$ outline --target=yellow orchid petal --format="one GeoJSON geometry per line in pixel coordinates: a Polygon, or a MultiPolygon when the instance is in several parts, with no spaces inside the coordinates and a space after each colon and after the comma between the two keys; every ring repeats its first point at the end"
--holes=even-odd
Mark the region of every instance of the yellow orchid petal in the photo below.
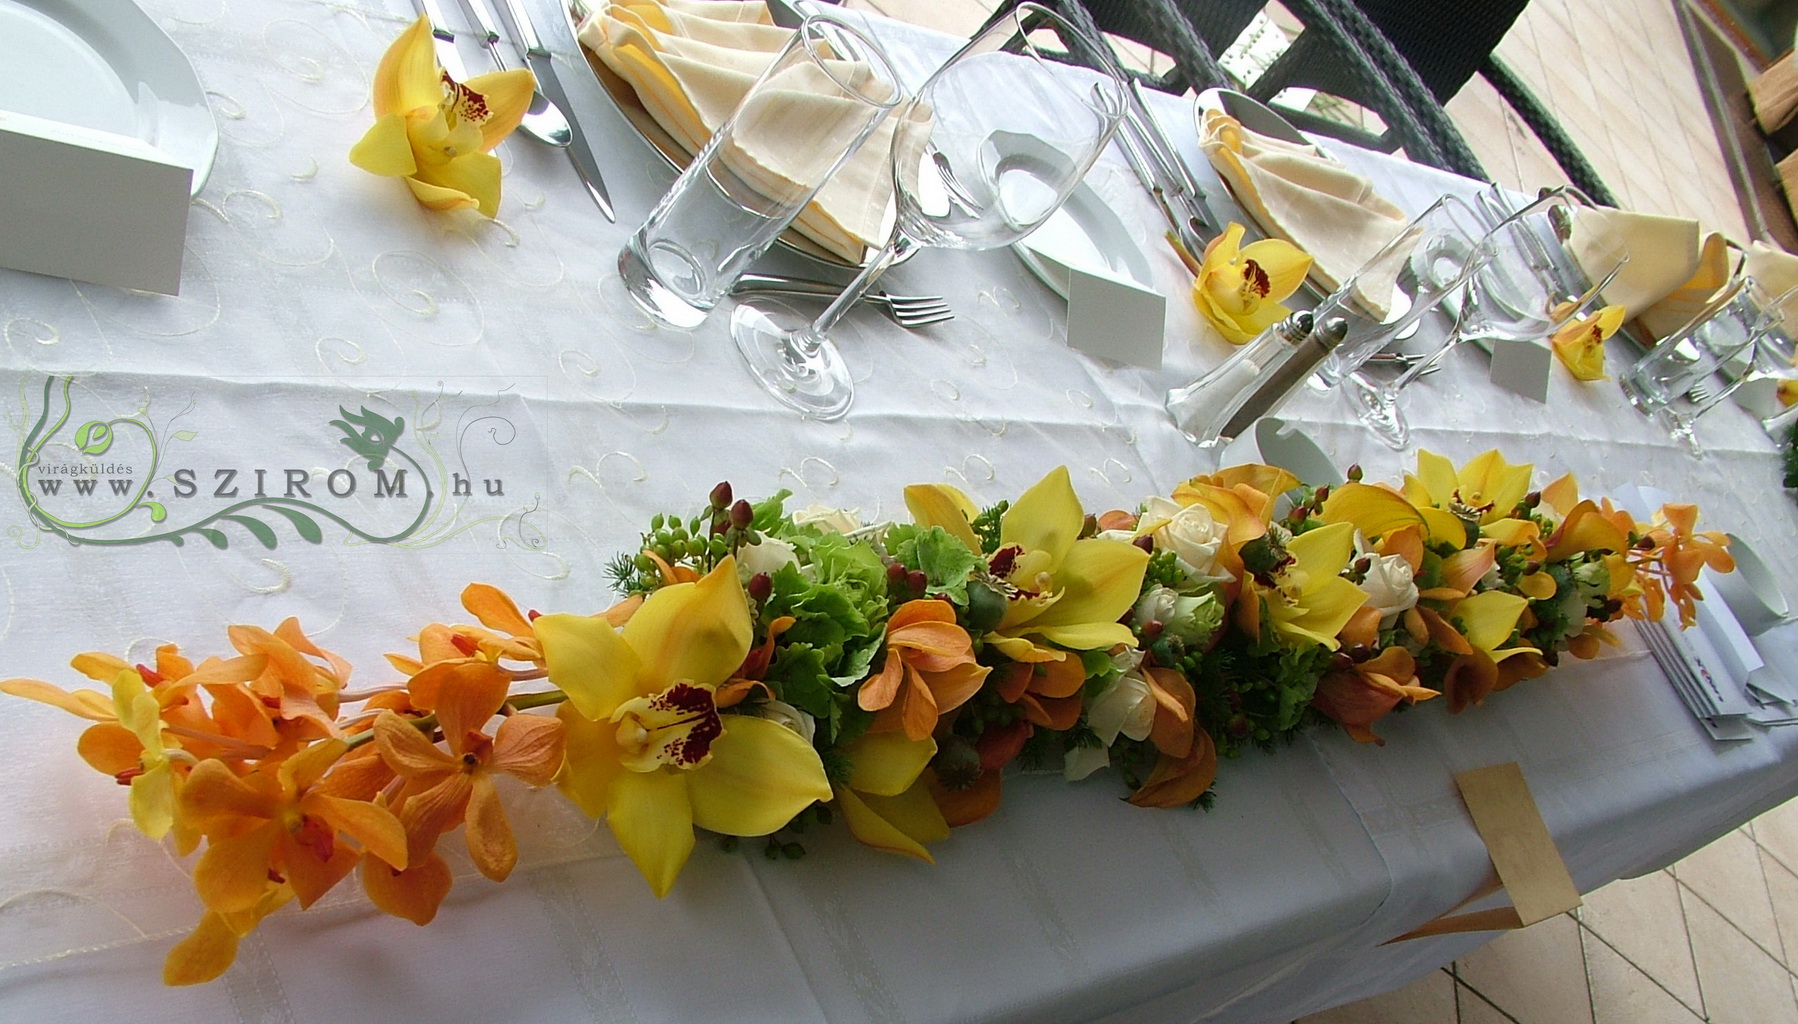
{"type": "Polygon", "coordinates": [[[622,634],[600,618],[559,613],[540,616],[533,625],[542,649],[550,681],[568,695],[569,701],[587,720],[606,721],[617,706],[654,688],[640,682],[642,670],[639,654],[622,634]]]}
{"type": "Polygon", "coordinates": [[[911,788],[937,751],[935,739],[911,740],[900,731],[865,734],[842,749],[853,767],[848,782],[849,787],[864,793],[885,796],[896,796],[911,788]]]}
{"type": "Polygon", "coordinates": [[[830,800],[831,790],[818,754],[807,741],[785,726],[771,720],[730,715],[722,735],[712,744],[710,761],[688,772],[693,824],[722,834],[756,837],[774,832],[811,803],[830,800]]]}
{"type": "Polygon", "coordinates": [[[837,802],[852,832],[860,842],[882,851],[916,858],[932,864],[935,860],[923,844],[947,839],[950,831],[941,811],[925,784],[918,783],[897,796],[882,796],[869,793],[856,793],[842,787],[837,788],[837,802]]]}
{"type": "Polygon", "coordinates": [[[1507,518],[1484,524],[1481,528],[1482,537],[1493,540],[1503,547],[1516,547],[1528,545],[1538,542],[1541,537],[1541,529],[1539,524],[1530,520],[1507,518]]]}
{"type": "Polygon", "coordinates": [[[1486,591],[1458,601],[1449,616],[1460,621],[1463,634],[1472,645],[1492,653],[1515,632],[1517,621],[1529,604],[1527,598],[1501,591],[1486,591]]]}
{"type": "Polygon", "coordinates": [[[1309,640],[1332,650],[1340,646],[1336,637],[1368,599],[1366,592],[1348,580],[1330,576],[1306,590],[1302,608],[1296,616],[1270,601],[1270,613],[1276,629],[1293,636],[1309,640]]]}
{"type": "Polygon", "coordinates": [[[485,119],[479,122],[483,150],[491,150],[516,129],[532,100],[536,87],[534,75],[528,70],[516,69],[485,74],[470,78],[464,84],[467,89],[479,94],[486,107],[485,119]]]}
{"type": "Polygon", "coordinates": [[[1077,540],[1084,524],[1084,512],[1072,486],[1067,467],[1058,467],[1022,494],[1007,510],[1001,520],[1000,541],[1002,546],[1017,544],[1030,552],[1047,552],[1051,569],[1059,566],[1077,540]]]}
{"type": "Polygon", "coordinates": [[[1571,471],[1541,490],[1544,503],[1564,518],[1579,503],[1577,480],[1571,471]]]}
{"type": "Polygon", "coordinates": [[[1301,482],[1297,476],[1284,468],[1258,463],[1247,463],[1224,468],[1207,478],[1217,485],[1235,491],[1241,486],[1245,485],[1264,496],[1277,496],[1297,487],[1301,482]]]}
{"type": "Polygon", "coordinates": [[[478,209],[480,205],[479,200],[463,191],[434,185],[409,176],[403,180],[419,203],[429,209],[440,212],[445,212],[460,209],[478,209]]]}
{"type": "Polygon", "coordinates": [[[442,70],[436,59],[429,20],[421,16],[389,46],[376,69],[371,90],[375,114],[380,118],[393,113],[403,113],[423,107],[435,108],[442,100],[442,70]]]}
{"type": "Polygon", "coordinates": [[[1462,502],[1477,509],[1490,506],[1481,519],[1506,518],[1529,491],[1533,470],[1533,464],[1509,464],[1496,448],[1473,458],[1459,473],[1457,489],[1462,502]]]}
{"type": "Polygon", "coordinates": [[[597,818],[605,814],[609,806],[612,783],[626,770],[622,765],[623,752],[616,740],[617,726],[609,721],[609,713],[596,721],[584,718],[569,701],[557,708],[556,717],[564,724],[564,763],[557,780],[558,788],[588,816],[597,818]]]}
{"type": "Polygon", "coordinates": [[[1418,513],[1425,523],[1429,541],[1433,544],[1450,544],[1457,548],[1464,548],[1469,542],[1468,529],[1459,518],[1444,509],[1426,506],[1418,506],[1418,513]]]}
{"type": "Polygon", "coordinates": [[[981,546],[971,526],[971,521],[979,511],[960,490],[945,484],[908,485],[904,490],[904,501],[916,524],[922,527],[940,527],[977,553],[981,552],[981,546]]]}
{"type": "Polygon", "coordinates": [[[986,645],[1000,652],[1012,661],[1029,662],[1038,662],[1057,659],[1065,656],[1064,652],[1059,652],[1040,647],[1031,641],[1020,637],[1010,637],[990,632],[984,639],[986,645]]]}
{"type": "Polygon", "coordinates": [[[172,947],[166,956],[163,969],[163,979],[166,986],[181,986],[206,983],[220,977],[233,963],[240,939],[216,912],[205,913],[193,932],[172,947]]]}
{"type": "Polygon", "coordinates": [[[173,772],[167,760],[148,768],[142,775],[131,780],[128,797],[128,804],[134,824],[148,839],[159,840],[169,833],[176,820],[176,807],[173,772]]]}
{"type": "Polygon", "coordinates": [[[639,678],[644,693],[658,692],[674,682],[684,680],[707,687],[724,682],[742,663],[752,644],[752,625],[747,598],[738,577],[734,558],[728,556],[696,583],[667,586],[653,593],[625,626],[622,635],[643,660],[639,678]]]}
{"type": "Polygon", "coordinates": [[[1251,243],[1240,250],[1240,259],[1254,260],[1268,278],[1268,298],[1276,302],[1282,301],[1296,292],[1303,283],[1314,261],[1313,257],[1291,243],[1281,239],[1269,238],[1251,243]]]}
{"type": "Polygon", "coordinates": [[[1134,646],[1135,636],[1128,626],[1115,622],[1087,622],[1061,626],[1038,628],[1032,626],[1032,632],[1039,634],[1044,640],[1074,650],[1103,650],[1120,644],[1134,646]]]}
{"type": "Polygon", "coordinates": [[[111,722],[116,720],[112,699],[96,691],[87,689],[68,691],[38,680],[19,678],[0,681],[0,692],[56,707],[85,719],[97,722],[111,722]]]}
{"type": "Polygon", "coordinates": [[[1414,478],[1407,473],[1405,491],[1406,497],[1419,507],[1426,505],[1446,507],[1459,485],[1459,477],[1451,460],[1427,450],[1420,450],[1418,454],[1418,472],[1414,478]],[[1421,488],[1421,493],[1414,493],[1414,484],[1421,488]]]}
{"type": "Polygon", "coordinates": [[[1374,541],[1397,529],[1425,522],[1417,508],[1399,494],[1385,488],[1357,482],[1348,482],[1333,488],[1323,507],[1323,518],[1326,523],[1350,523],[1370,541],[1374,541]]]}
{"type": "Polygon", "coordinates": [[[625,772],[618,776],[611,787],[607,822],[613,834],[659,898],[669,892],[695,845],[692,810],[688,794],[688,773],[662,770],[643,773],[625,772]]]}
{"type": "Polygon", "coordinates": [[[1286,545],[1287,551],[1314,580],[1321,576],[1336,576],[1348,565],[1354,555],[1354,526],[1348,523],[1336,523],[1317,528],[1294,537],[1286,545]]]}
{"type": "Polygon", "coordinates": [[[1061,599],[1031,620],[1030,629],[1037,631],[1088,623],[1113,623],[1132,607],[1140,595],[1141,583],[1149,558],[1149,554],[1135,545],[1111,539],[1089,538],[1074,542],[1061,561],[1054,578],[1061,588],[1061,599]]]}
{"type": "Polygon", "coordinates": [[[1549,561],[1559,561],[1574,553],[1590,551],[1623,552],[1629,547],[1628,537],[1618,525],[1602,514],[1597,504],[1588,499],[1580,502],[1569,512],[1549,547],[1548,556],[1549,561]]]}
{"type": "Polygon", "coordinates": [[[416,173],[418,166],[407,132],[406,118],[397,113],[380,116],[349,152],[349,160],[356,166],[373,174],[389,177],[403,177],[416,173]]]}
{"type": "MultiPolygon", "coordinates": [[[[501,163],[493,154],[478,151],[465,153],[441,164],[422,163],[414,174],[407,179],[409,184],[433,186],[437,190],[465,195],[473,200],[483,215],[493,217],[497,215],[501,192],[501,163]]],[[[430,197],[419,195],[415,187],[415,195],[430,207],[430,197]]]]}

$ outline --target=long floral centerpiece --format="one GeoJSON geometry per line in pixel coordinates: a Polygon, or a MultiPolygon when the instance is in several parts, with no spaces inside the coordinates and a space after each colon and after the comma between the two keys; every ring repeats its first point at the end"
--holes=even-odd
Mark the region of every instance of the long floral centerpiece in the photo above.
{"type": "Polygon", "coordinates": [[[1690,625],[1701,568],[1732,569],[1722,534],[1696,531],[1696,507],[1670,504],[1644,524],[1604,500],[1581,499],[1571,475],[1532,491],[1532,469],[1490,452],[1461,467],[1426,451],[1400,485],[1306,486],[1285,470],[1250,464],[1191,479],[1134,509],[1089,514],[1060,468],[1013,500],[982,509],[950,485],[907,487],[910,522],[865,526],[842,509],[786,510],[784,492],[752,504],[721,483],[697,514],[661,514],[610,570],[623,600],[596,615],[524,611],[494,586],[470,584],[461,602],[476,624],[426,624],[407,653],[388,655],[392,683],[354,692],[347,662],[310,641],[297,622],[229,628],[230,655],[195,661],[164,645],[151,666],[86,652],[71,665],[107,691],[7,679],[0,691],[55,705],[93,722],[76,744],[83,760],[127,786],[136,827],[188,857],[205,915],[164,961],[168,984],[207,982],[232,964],[239,939],[289,901],[308,907],[354,871],[376,907],[422,925],[432,920],[453,881],[437,845],[459,827],[474,866],[494,881],[506,879],[519,857],[496,777],[558,789],[611,831],[658,896],[671,890],[702,829],[728,837],[768,837],[769,855],[799,852],[783,830],[840,819],[866,845],[930,861],[929,847],[998,807],[1008,765],[1059,766],[1070,780],[1112,768],[1140,807],[1206,804],[1220,759],[1331,722],[1361,742],[1382,743],[1373,726],[1398,706],[1441,696],[1454,713],[1550,668],[1562,654],[1592,658],[1620,617],[1659,618],[1670,601],[1690,625]]]}

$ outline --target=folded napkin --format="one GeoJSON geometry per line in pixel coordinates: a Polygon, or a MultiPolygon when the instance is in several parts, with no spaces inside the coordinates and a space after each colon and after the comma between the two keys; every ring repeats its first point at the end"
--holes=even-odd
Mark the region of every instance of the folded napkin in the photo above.
{"type": "Polygon", "coordinates": [[[1792,292],[1798,285],[1798,256],[1794,256],[1760,241],[1754,241],[1744,256],[1744,272],[1758,283],[1774,298],[1786,296],[1781,308],[1787,320],[1788,333],[1798,334],[1798,292],[1792,292]]]}
{"type": "Polygon", "coordinates": [[[1629,258],[1603,292],[1604,302],[1624,307],[1626,319],[1636,319],[1652,336],[1661,337],[1678,330],[1704,307],[1708,299],[1730,279],[1729,248],[1718,232],[1702,232],[1697,220],[1599,207],[1576,208],[1568,245],[1575,262],[1595,280],[1610,272],[1619,246],[1629,258]]]}
{"type": "MultiPolygon", "coordinates": [[[[636,91],[646,110],[689,155],[697,152],[732,112],[793,31],[765,23],[765,7],[759,3],[718,0],[653,0],[649,2],[607,3],[580,26],[579,40],[636,91]]],[[[778,197],[817,175],[816,160],[831,144],[824,137],[850,104],[829,95],[831,84],[816,67],[800,64],[787,75],[750,122],[738,122],[737,148],[727,155],[731,165],[761,194],[778,197]]],[[[797,230],[849,264],[861,262],[868,247],[883,244],[890,228],[892,119],[886,119],[838,172],[794,223],[797,230]]],[[[869,70],[843,61],[832,73],[845,80],[868,80],[869,70]]]]}
{"type": "MultiPolygon", "coordinates": [[[[1409,219],[1401,210],[1375,192],[1369,179],[1357,175],[1310,144],[1302,146],[1256,134],[1222,111],[1207,110],[1202,124],[1201,146],[1211,163],[1261,228],[1306,250],[1314,259],[1311,276],[1330,292],[1358,271],[1407,225],[1409,219]]],[[[1389,293],[1391,288],[1367,287],[1358,290],[1374,296],[1389,293]]]]}

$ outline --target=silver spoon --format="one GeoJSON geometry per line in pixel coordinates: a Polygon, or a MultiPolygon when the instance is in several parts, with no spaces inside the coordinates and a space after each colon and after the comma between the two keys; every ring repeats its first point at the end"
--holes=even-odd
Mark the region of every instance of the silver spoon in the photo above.
{"type": "MultiPolygon", "coordinates": [[[[568,147],[572,140],[572,133],[564,113],[539,91],[534,91],[531,103],[521,120],[520,127],[528,134],[546,144],[557,147],[568,147]]],[[[482,44],[488,51],[496,67],[503,72],[512,66],[502,52],[501,37],[492,14],[484,0],[462,0],[477,24],[482,44]]]]}

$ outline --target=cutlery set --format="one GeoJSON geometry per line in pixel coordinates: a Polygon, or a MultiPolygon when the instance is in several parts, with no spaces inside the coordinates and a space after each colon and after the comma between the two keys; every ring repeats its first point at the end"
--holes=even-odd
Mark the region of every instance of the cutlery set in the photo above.
{"type": "MultiPolygon", "coordinates": [[[[554,68],[550,52],[543,44],[521,0],[504,0],[515,32],[512,42],[535,77],[538,86],[519,127],[538,142],[565,150],[595,203],[607,220],[616,220],[610,197],[591,147],[577,123],[569,114],[572,105],[554,68]]],[[[456,36],[437,0],[414,0],[415,8],[430,21],[439,63],[458,82],[469,77],[456,45],[456,36]]],[[[462,0],[462,5],[477,26],[474,34],[498,71],[511,69],[495,14],[488,6],[488,0],[462,0]]]]}

